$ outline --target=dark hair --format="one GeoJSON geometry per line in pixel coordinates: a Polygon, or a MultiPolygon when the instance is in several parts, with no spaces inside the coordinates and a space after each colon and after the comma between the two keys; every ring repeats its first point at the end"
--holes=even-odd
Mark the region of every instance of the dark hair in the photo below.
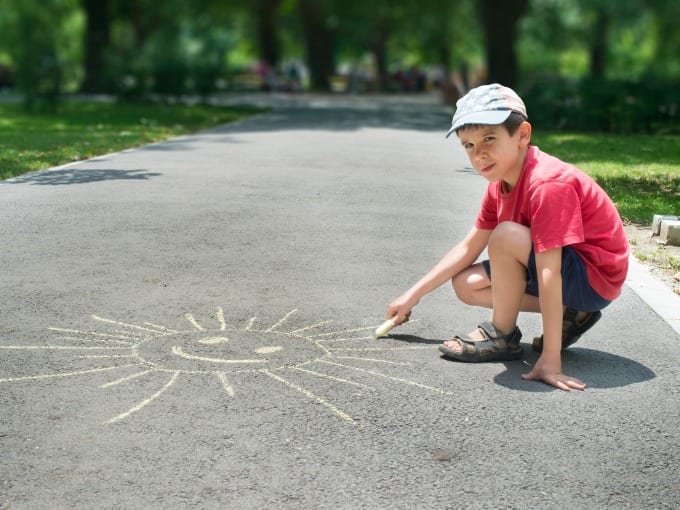
{"type": "Polygon", "coordinates": [[[523,114],[516,112],[511,112],[510,116],[506,120],[503,125],[511,136],[515,133],[522,123],[528,120],[523,114]]]}
{"type": "MultiPolygon", "coordinates": [[[[513,136],[522,123],[528,120],[523,114],[513,111],[505,121],[501,125],[505,127],[508,132],[510,136],[513,136]]],[[[477,128],[485,126],[484,124],[467,124],[462,126],[456,130],[456,135],[462,129],[473,128],[477,128]]]]}

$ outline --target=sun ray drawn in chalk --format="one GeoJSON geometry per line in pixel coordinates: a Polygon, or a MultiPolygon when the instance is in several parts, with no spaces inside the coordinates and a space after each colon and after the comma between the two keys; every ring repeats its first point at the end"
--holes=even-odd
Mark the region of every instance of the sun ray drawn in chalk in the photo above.
{"type": "Polygon", "coordinates": [[[336,418],[361,428],[365,425],[318,389],[319,384],[356,387],[359,391],[376,391],[376,383],[365,383],[367,378],[377,382],[404,385],[441,395],[450,395],[446,391],[394,373],[400,367],[408,367],[410,363],[379,356],[393,352],[427,347],[385,343],[375,344],[372,336],[366,336],[367,331],[374,330],[376,326],[333,329],[333,319],[307,324],[301,323],[299,309],[294,309],[274,320],[258,319],[254,316],[244,321],[226,317],[223,308],[218,307],[213,315],[207,319],[191,312],[184,313],[185,327],[171,327],[154,322],[130,323],[95,315],[90,316],[101,329],[49,328],[60,342],[41,345],[0,345],[0,352],[47,352],[51,355],[70,356],[74,363],[73,370],[57,373],[42,373],[0,378],[0,383],[23,383],[61,378],[81,378],[99,374],[121,372],[98,387],[108,391],[124,391],[133,396],[140,380],[152,385],[150,393],[139,395],[104,424],[115,424],[144,414],[149,407],[157,406],[180,380],[206,374],[216,378],[228,398],[239,398],[239,381],[249,377],[265,376],[276,383],[266,391],[291,392],[312,403],[316,404],[336,418]]]}
{"type": "Polygon", "coordinates": [[[102,385],[101,384],[100,388],[106,388],[110,387],[139,378],[151,372],[151,370],[145,370],[122,378],[102,385]]]}

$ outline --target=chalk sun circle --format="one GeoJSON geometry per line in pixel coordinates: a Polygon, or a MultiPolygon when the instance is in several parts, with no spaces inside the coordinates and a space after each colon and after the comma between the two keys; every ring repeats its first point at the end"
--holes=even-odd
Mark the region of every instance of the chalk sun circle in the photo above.
{"type": "Polygon", "coordinates": [[[194,372],[238,372],[298,366],[320,358],[327,353],[314,342],[300,336],[277,332],[241,330],[229,330],[216,332],[199,331],[183,332],[145,339],[136,346],[135,353],[143,363],[159,370],[194,372]]]}

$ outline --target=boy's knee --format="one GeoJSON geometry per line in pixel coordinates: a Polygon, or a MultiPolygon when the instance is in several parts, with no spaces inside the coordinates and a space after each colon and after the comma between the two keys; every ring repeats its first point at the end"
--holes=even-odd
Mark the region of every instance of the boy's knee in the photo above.
{"type": "Polygon", "coordinates": [[[451,280],[452,287],[458,299],[467,304],[477,304],[475,297],[476,293],[480,290],[489,286],[490,282],[482,265],[478,264],[456,274],[451,280]]]}
{"type": "Polygon", "coordinates": [[[471,293],[471,287],[466,276],[460,273],[451,278],[451,282],[453,290],[457,298],[464,303],[469,304],[469,297],[471,293]]]}
{"type": "Polygon", "coordinates": [[[455,293],[459,298],[462,292],[463,293],[467,284],[466,279],[460,275],[461,273],[456,274],[451,280],[451,284],[455,293]]]}
{"type": "Polygon", "coordinates": [[[531,246],[532,244],[530,228],[518,223],[508,221],[500,223],[496,226],[491,235],[488,244],[490,250],[499,247],[504,248],[510,246],[531,246]]]}

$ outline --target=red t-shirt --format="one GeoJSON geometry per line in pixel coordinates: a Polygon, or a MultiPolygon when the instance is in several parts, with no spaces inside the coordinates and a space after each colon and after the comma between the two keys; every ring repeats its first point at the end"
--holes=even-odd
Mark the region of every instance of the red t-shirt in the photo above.
{"type": "Polygon", "coordinates": [[[570,246],[580,254],[585,264],[590,285],[603,299],[612,300],[620,295],[628,271],[629,245],[620,216],[612,201],[601,187],[590,177],[575,167],[543,152],[530,145],[519,180],[514,188],[508,193],[501,192],[502,180],[489,184],[475,224],[480,229],[493,230],[500,222],[511,221],[530,227],[534,249],[537,253],[560,247],[570,246]]]}

